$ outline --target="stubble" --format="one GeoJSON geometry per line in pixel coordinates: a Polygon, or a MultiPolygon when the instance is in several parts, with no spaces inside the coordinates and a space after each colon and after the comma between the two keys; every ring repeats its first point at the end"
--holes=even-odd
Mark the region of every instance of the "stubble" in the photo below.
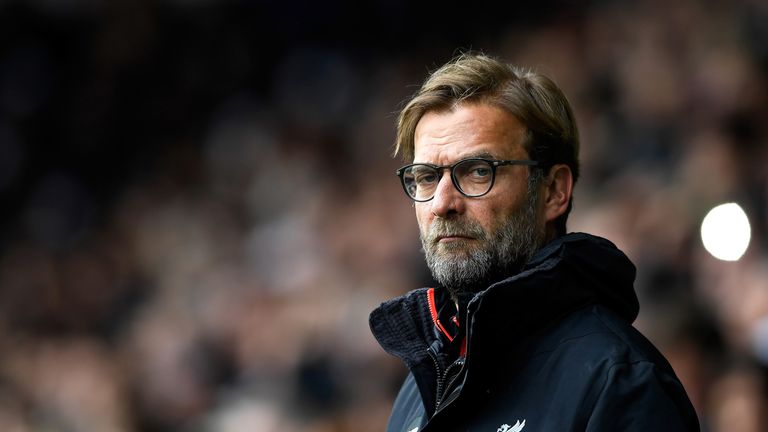
{"type": "Polygon", "coordinates": [[[517,273],[527,263],[543,244],[544,233],[539,229],[537,208],[539,199],[536,187],[539,183],[539,176],[534,175],[529,180],[526,203],[519,208],[493,232],[486,232],[477,221],[467,218],[439,218],[434,220],[427,232],[421,231],[420,235],[426,262],[435,280],[449,291],[453,298],[457,299],[461,293],[477,292],[486,288],[491,284],[517,273]],[[453,240],[449,242],[438,242],[439,238],[446,236],[468,237],[468,240],[453,240]]]}

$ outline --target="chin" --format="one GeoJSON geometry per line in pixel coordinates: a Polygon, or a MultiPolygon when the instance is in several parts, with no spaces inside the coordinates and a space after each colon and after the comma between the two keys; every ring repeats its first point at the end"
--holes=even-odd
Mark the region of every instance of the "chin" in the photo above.
{"type": "Polygon", "coordinates": [[[460,252],[469,253],[473,250],[477,249],[477,247],[470,244],[473,240],[453,240],[448,242],[441,242],[437,244],[437,249],[438,253],[442,253],[447,252],[447,253],[460,252]]]}

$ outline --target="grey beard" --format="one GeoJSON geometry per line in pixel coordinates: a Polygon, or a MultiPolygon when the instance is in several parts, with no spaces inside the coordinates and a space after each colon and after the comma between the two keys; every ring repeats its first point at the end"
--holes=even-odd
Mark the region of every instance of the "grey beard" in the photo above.
{"type": "Polygon", "coordinates": [[[427,233],[421,232],[421,240],[427,264],[435,280],[449,291],[452,297],[457,300],[459,293],[477,292],[488,287],[491,283],[496,282],[519,271],[525,263],[529,261],[542,245],[544,234],[537,229],[537,219],[538,195],[533,187],[529,187],[527,203],[517,211],[494,233],[486,233],[478,223],[472,220],[450,219],[436,219],[427,233]],[[435,241],[438,235],[457,234],[474,237],[481,247],[466,250],[466,244],[456,244],[440,245],[435,241]]]}

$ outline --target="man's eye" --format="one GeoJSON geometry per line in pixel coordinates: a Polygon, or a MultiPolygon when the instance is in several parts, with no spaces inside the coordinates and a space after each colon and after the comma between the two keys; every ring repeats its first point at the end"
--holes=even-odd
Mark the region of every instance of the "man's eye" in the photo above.
{"type": "Polygon", "coordinates": [[[414,182],[419,185],[427,185],[439,181],[438,173],[434,170],[427,167],[421,166],[423,167],[416,167],[412,170],[412,174],[414,182]]]}
{"type": "Polygon", "coordinates": [[[421,184],[430,184],[436,182],[438,177],[435,173],[431,172],[428,172],[424,173],[417,173],[415,176],[416,183],[421,184]]]}
{"type": "Polygon", "coordinates": [[[464,176],[470,179],[477,180],[481,180],[487,178],[492,175],[491,169],[488,165],[483,163],[479,163],[468,166],[465,172],[464,176]]]}

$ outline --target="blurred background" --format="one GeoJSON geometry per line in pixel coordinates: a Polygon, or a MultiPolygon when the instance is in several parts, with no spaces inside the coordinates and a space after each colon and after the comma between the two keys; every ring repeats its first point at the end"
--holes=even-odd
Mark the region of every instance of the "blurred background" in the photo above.
{"type": "MultiPolygon", "coordinates": [[[[580,123],[583,167],[569,228],[605,236],[622,248],[637,265],[641,315],[635,324],[664,352],[683,381],[707,431],[766,431],[768,330],[768,3],[759,0],[605,1],[540,1],[509,5],[503,13],[490,3],[415,5],[403,0],[354,1],[180,0],[0,0],[0,430],[5,432],[240,431],[382,431],[405,368],[378,348],[368,329],[368,313],[384,300],[431,282],[421,257],[413,210],[392,172],[402,162],[391,157],[396,111],[431,71],[462,49],[476,49],[552,76],[570,97],[580,123]],[[712,207],[725,202],[737,202],[749,218],[751,239],[741,259],[723,262],[705,251],[700,235],[701,222],[712,207]]],[[[729,223],[717,230],[729,238],[729,223]]]]}

